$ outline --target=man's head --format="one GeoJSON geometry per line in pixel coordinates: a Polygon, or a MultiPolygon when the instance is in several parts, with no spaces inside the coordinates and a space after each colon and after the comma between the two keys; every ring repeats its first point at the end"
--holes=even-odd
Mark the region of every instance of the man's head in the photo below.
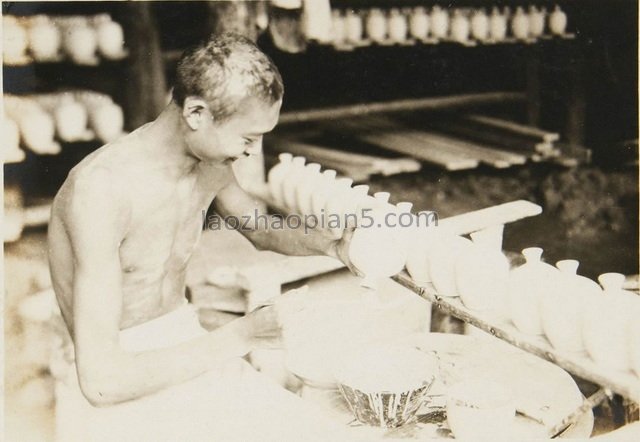
{"type": "Polygon", "coordinates": [[[283,94],[283,86],[281,76],[273,62],[247,38],[234,34],[214,36],[184,53],[178,64],[172,99],[181,109],[187,128],[186,138],[192,154],[203,160],[217,160],[230,161],[248,154],[260,152],[262,135],[276,125],[283,94]]]}

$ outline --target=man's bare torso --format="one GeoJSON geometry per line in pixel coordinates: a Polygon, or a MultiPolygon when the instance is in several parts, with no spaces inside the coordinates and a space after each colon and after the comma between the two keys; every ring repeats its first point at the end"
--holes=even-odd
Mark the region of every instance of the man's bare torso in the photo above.
{"type": "MultiPolygon", "coordinates": [[[[149,156],[149,151],[144,147],[156,141],[145,126],[116,143],[104,147],[91,154],[73,169],[54,201],[49,233],[49,257],[54,289],[67,324],[72,328],[73,306],[73,285],[76,259],[71,242],[73,235],[69,207],[78,191],[76,185],[81,177],[99,170],[103,176],[105,171],[117,190],[122,205],[108,209],[127,217],[126,228],[121,234],[119,256],[122,275],[122,314],[120,328],[124,329],[149,320],[174,309],[183,302],[184,297],[186,266],[201,234],[202,210],[206,210],[218,191],[230,182],[232,176],[231,167],[215,167],[198,163],[191,169],[177,173],[149,156]]],[[[90,196],[99,199],[100,194],[90,196]]]]}

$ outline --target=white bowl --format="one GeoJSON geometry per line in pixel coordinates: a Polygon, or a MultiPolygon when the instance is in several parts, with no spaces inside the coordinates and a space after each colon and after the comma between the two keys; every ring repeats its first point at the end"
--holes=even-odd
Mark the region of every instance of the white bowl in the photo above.
{"type": "Polygon", "coordinates": [[[351,354],[337,367],[335,377],[338,382],[340,390],[357,420],[367,425],[387,427],[397,427],[411,421],[419,409],[428,399],[428,393],[438,374],[438,365],[436,357],[409,346],[385,345],[383,346],[372,346],[351,354]]]}

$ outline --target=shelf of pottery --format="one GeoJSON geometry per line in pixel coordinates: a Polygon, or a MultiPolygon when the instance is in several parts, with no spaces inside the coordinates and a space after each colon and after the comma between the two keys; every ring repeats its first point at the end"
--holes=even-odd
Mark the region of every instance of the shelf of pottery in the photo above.
{"type": "Polygon", "coordinates": [[[266,185],[251,190],[280,212],[299,214],[309,227],[322,226],[332,238],[339,239],[347,226],[355,227],[348,254],[351,261],[363,273],[363,286],[375,288],[379,279],[391,277],[444,311],[511,344],[555,363],[570,372],[636,402],[640,400],[640,298],[637,293],[624,290],[625,276],[617,273],[604,273],[598,279],[600,284],[577,274],[578,261],[571,259],[559,261],[555,267],[542,261],[542,249],[533,247],[522,250],[526,263],[513,269],[501,249],[504,224],[541,213],[541,207],[526,201],[517,201],[441,220],[432,212],[411,213],[412,203],[389,204],[390,194],[383,191],[370,196],[368,185],[352,185],[352,179],[336,176],[335,170],[323,170],[318,163],[307,164],[304,157],[282,153],[279,162],[269,171],[266,185]]]}
{"type": "Polygon", "coordinates": [[[386,46],[395,45],[437,44],[446,42],[469,46],[516,43],[530,44],[549,39],[570,39],[576,36],[568,31],[569,18],[558,4],[549,9],[535,3],[525,7],[494,6],[487,2],[485,7],[450,7],[447,3],[422,5],[403,7],[402,2],[382,2],[380,7],[371,7],[359,2],[353,7],[348,7],[350,2],[332,2],[330,7],[328,1],[316,4],[311,11],[305,13],[303,30],[307,40],[323,45],[330,45],[339,51],[374,45],[386,46]],[[346,7],[333,7],[335,3],[346,7]]]}
{"type": "MultiPolygon", "coordinates": [[[[3,98],[2,135],[5,164],[19,163],[25,160],[28,152],[38,156],[60,154],[64,145],[80,142],[93,142],[97,145],[111,142],[124,134],[124,117],[122,108],[108,95],[88,90],[69,89],[60,92],[38,93],[19,95],[5,93],[3,98]]],[[[69,62],[81,65],[97,66],[100,59],[119,60],[126,56],[121,26],[105,14],[93,16],[46,16],[42,15],[27,17],[3,16],[3,63],[5,67],[22,66],[38,63],[69,62]]],[[[26,208],[20,204],[6,204],[5,209],[7,216],[4,231],[5,242],[17,240],[25,226],[46,224],[48,216],[42,215],[47,211],[41,207],[26,208]]],[[[8,198],[4,195],[6,201],[22,201],[23,198],[8,198]]]]}

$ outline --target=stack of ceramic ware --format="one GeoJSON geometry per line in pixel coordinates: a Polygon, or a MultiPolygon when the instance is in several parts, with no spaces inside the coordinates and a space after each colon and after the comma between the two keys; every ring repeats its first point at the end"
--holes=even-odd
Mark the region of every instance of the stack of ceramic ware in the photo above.
{"type": "Polygon", "coordinates": [[[58,93],[38,94],[17,97],[9,95],[5,97],[5,108],[8,118],[14,121],[18,126],[21,140],[24,146],[39,154],[55,154],[60,151],[60,147],[53,137],[65,142],[89,141],[97,138],[104,143],[113,141],[123,134],[124,116],[121,108],[106,95],[88,91],[72,91],[58,93]]]}
{"type": "Polygon", "coordinates": [[[121,25],[113,20],[107,13],[94,16],[57,16],[37,15],[30,17],[23,17],[3,16],[3,50],[4,54],[3,63],[10,65],[16,65],[25,64],[32,60],[36,62],[49,62],[60,61],[65,57],[75,63],[83,65],[96,65],[99,60],[98,55],[109,60],[118,60],[124,58],[127,54],[124,45],[124,33],[121,25]]]}

